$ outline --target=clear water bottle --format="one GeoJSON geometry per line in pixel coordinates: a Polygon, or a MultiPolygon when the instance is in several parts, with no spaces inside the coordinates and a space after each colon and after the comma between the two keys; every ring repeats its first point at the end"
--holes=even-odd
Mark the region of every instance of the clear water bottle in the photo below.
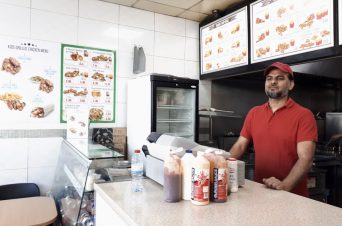
{"type": "Polygon", "coordinates": [[[131,188],[133,192],[139,192],[143,191],[143,160],[141,157],[140,150],[135,150],[132,156],[131,165],[131,175],[132,177],[131,188]]]}

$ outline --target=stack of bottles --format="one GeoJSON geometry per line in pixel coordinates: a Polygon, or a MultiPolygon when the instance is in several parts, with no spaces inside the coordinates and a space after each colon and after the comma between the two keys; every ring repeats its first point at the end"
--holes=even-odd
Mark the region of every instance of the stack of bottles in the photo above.
{"type": "Polygon", "coordinates": [[[228,192],[237,192],[238,188],[237,175],[237,160],[229,157],[228,162],[222,155],[215,153],[212,149],[208,149],[205,153],[201,152],[197,152],[197,158],[193,155],[192,150],[187,150],[181,159],[171,152],[168,157],[164,160],[164,200],[167,202],[177,202],[181,200],[191,200],[192,203],[196,205],[207,205],[210,201],[215,202],[226,202],[227,198],[228,192]]]}

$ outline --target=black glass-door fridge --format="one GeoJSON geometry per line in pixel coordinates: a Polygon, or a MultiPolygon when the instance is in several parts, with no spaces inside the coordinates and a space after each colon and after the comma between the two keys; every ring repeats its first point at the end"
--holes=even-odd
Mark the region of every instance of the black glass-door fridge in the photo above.
{"type": "Polygon", "coordinates": [[[198,80],[177,77],[157,74],[150,75],[151,83],[152,112],[151,117],[151,131],[169,135],[183,137],[194,141],[198,141],[198,80]]]}
{"type": "Polygon", "coordinates": [[[198,126],[199,122],[198,111],[198,80],[167,75],[159,74],[151,74],[151,75],[134,79],[128,81],[127,116],[128,149],[130,153],[134,149],[141,148],[141,145],[146,144],[146,139],[150,132],[154,132],[187,138],[196,142],[198,141],[198,126]]]}

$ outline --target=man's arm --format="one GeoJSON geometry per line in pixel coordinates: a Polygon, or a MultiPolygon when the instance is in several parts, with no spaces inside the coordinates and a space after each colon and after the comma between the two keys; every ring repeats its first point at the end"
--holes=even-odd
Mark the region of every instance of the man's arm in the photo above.
{"type": "Polygon", "coordinates": [[[230,157],[239,159],[247,149],[249,144],[249,140],[244,137],[240,136],[233,146],[231,148],[229,152],[231,153],[230,157]]]}
{"type": "Polygon", "coordinates": [[[274,177],[268,178],[264,178],[263,181],[267,187],[275,189],[282,190],[291,191],[303,177],[307,174],[310,169],[312,165],[315,149],[315,142],[309,141],[298,142],[297,147],[298,159],[297,161],[286,178],[282,181],[274,177]]]}

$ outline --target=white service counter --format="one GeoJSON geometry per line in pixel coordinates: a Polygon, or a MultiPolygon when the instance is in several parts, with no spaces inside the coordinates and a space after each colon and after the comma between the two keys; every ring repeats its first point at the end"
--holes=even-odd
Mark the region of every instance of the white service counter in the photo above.
{"type": "Polygon", "coordinates": [[[303,226],[325,225],[334,226],[341,225],[342,219],[342,208],[336,207],[303,197],[287,192],[268,189],[261,184],[247,180],[243,188],[239,188],[239,191],[230,195],[226,203],[211,203],[205,206],[198,206],[194,205],[189,201],[183,201],[175,203],[167,203],[163,201],[163,187],[148,178],[144,182],[144,192],[140,193],[133,193],[130,189],[130,181],[117,182],[100,184],[95,184],[96,198],[96,226],[121,225],[164,225],[178,226],[183,225],[189,226],[210,225],[236,225],[241,226],[245,225],[280,226],[298,225],[303,226]]]}

